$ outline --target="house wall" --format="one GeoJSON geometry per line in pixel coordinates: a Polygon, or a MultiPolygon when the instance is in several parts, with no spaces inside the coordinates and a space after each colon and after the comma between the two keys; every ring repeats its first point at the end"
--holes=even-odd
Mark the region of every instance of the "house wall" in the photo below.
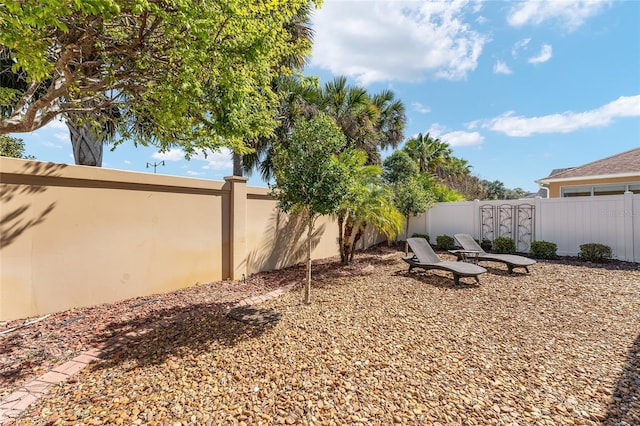
{"type": "Polygon", "coordinates": [[[561,197],[561,188],[564,187],[574,186],[597,185],[628,183],[634,182],[635,183],[640,183],[640,176],[635,177],[631,176],[626,177],[610,178],[592,179],[576,180],[557,182],[551,182],[549,185],[549,198],[557,198],[561,197]]]}
{"type": "Polygon", "coordinates": [[[411,220],[417,225],[411,229],[409,233],[428,233],[434,243],[437,236],[446,234],[452,236],[456,233],[468,233],[477,239],[481,238],[482,228],[480,207],[488,205],[499,205],[508,206],[528,204],[533,207],[534,216],[531,239],[549,241],[557,244],[557,254],[563,256],[577,256],[580,250],[579,245],[587,243],[603,243],[612,248],[614,258],[627,261],[640,262],[640,194],[627,193],[622,195],[592,197],[544,198],[500,201],[480,201],[456,203],[438,203],[422,216],[411,220]]]}
{"type": "MultiPolygon", "coordinates": [[[[265,188],[247,187],[245,178],[228,178],[223,182],[30,161],[0,157],[0,320],[10,320],[174,290],[199,283],[230,279],[238,280],[255,272],[289,266],[305,259],[306,228],[298,220],[280,212],[265,188]]],[[[316,259],[337,255],[337,224],[323,217],[317,224],[312,255],[316,259]]]]}

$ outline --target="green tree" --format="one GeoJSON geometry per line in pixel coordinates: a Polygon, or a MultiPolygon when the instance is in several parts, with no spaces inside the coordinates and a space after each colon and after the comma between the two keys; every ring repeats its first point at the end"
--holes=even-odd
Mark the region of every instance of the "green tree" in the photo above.
{"type": "MultiPolygon", "coordinates": [[[[425,212],[434,204],[435,198],[430,188],[430,177],[422,172],[421,174],[417,163],[411,159],[405,151],[401,150],[395,152],[384,160],[383,166],[385,179],[391,187],[394,195],[394,203],[397,209],[405,217],[405,236],[408,236],[409,223],[412,216],[416,216],[425,212]]],[[[405,241],[405,255],[408,254],[408,245],[405,241]]]]}
{"type": "Polygon", "coordinates": [[[305,218],[307,226],[307,272],[304,303],[310,303],[311,285],[311,263],[312,237],[316,221],[319,216],[335,214],[342,203],[348,190],[349,172],[338,160],[336,153],[345,143],[344,136],[331,118],[323,114],[309,120],[303,119],[297,122],[287,146],[276,145],[274,159],[276,183],[272,192],[282,210],[288,213],[300,214],[305,218]]]}
{"type": "Polygon", "coordinates": [[[378,135],[378,147],[382,150],[389,148],[397,148],[398,144],[403,140],[406,121],[405,107],[401,100],[396,99],[394,93],[390,90],[384,90],[381,92],[373,95],[372,102],[377,111],[377,119],[375,125],[378,135]]]}
{"type": "Polygon", "coordinates": [[[83,121],[92,123],[100,130],[104,123],[94,116],[101,114],[110,121],[121,138],[116,143],[128,140],[143,144],[152,143],[163,149],[179,145],[189,155],[201,150],[228,146],[235,152],[247,152],[242,139],[271,134],[275,123],[275,111],[278,101],[271,84],[275,75],[289,72],[286,67],[277,67],[285,58],[310,48],[299,38],[294,38],[286,28],[302,8],[308,5],[307,0],[277,0],[270,2],[252,0],[195,2],[182,0],[168,2],[157,0],[100,0],[81,2],[53,0],[45,2],[8,0],[0,10],[0,50],[11,59],[10,68],[4,60],[0,75],[11,73],[11,77],[3,78],[0,90],[0,134],[32,131],[46,124],[60,114],[81,115],[83,121]],[[120,112],[116,118],[107,115],[114,107],[120,112]]]}
{"type": "Polygon", "coordinates": [[[23,139],[13,137],[6,135],[0,135],[0,156],[17,158],[24,159],[35,159],[35,157],[30,155],[25,155],[25,148],[23,139]]]}
{"type": "Polygon", "coordinates": [[[503,182],[496,180],[491,182],[486,181],[487,189],[486,199],[493,200],[502,200],[506,198],[506,189],[503,182]]]}
{"type": "Polygon", "coordinates": [[[350,148],[362,150],[367,153],[367,163],[380,165],[381,161],[379,150],[389,147],[396,147],[403,138],[406,119],[404,106],[401,101],[396,99],[392,91],[386,90],[378,94],[370,95],[365,88],[347,84],[347,77],[341,76],[325,84],[322,91],[319,109],[332,117],[345,135],[347,143],[345,148],[350,148]]]}
{"type": "Polygon", "coordinates": [[[352,262],[357,244],[364,235],[369,224],[379,232],[385,234],[388,239],[392,239],[400,232],[402,227],[403,217],[393,204],[393,194],[382,180],[382,169],[378,166],[366,165],[366,154],[361,151],[347,151],[340,156],[341,162],[351,171],[349,188],[344,201],[337,213],[337,220],[339,231],[338,242],[342,265],[352,262]]]}
{"type": "Polygon", "coordinates": [[[391,184],[407,179],[420,173],[420,170],[416,162],[412,160],[410,156],[404,150],[396,150],[383,161],[384,179],[391,184]]]}
{"type": "Polygon", "coordinates": [[[405,145],[404,150],[418,165],[422,173],[431,173],[440,177],[443,169],[451,156],[452,152],[448,144],[437,138],[432,138],[428,132],[425,136],[421,133],[408,140],[405,145]]]}
{"type": "MultiPolygon", "coordinates": [[[[394,200],[396,208],[405,216],[405,236],[408,237],[409,224],[411,218],[425,213],[435,202],[434,196],[428,189],[428,183],[425,175],[415,175],[406,179],[393,183],[394,193],[394,200]]],[[[405,240],[405,256],[408,255],[408,244],[405,240]]]]}
{"type": "MultiPolygon", "coordinates": [[[[233,152],[233,176],[241,176],[245,173],[249,175],[253,169],[260,167],[264,180],[269,181],[272,170],[272,158],[271,142],[275,139],[283,140],[281,134],[286,134],[291,124],[291,115],[287,113],[287,103],[281,101],[277,117],[278,124],[274,136],[261,136],[251,139],[245,139],[245,143],[251,147],[254,151],[243,154],[233,152]],[[264,164],[260,164],[260,157],[264,157],[264,164]]],[[[291,35],[291,39],[299,48],[282,57],[277,67],[283,67],[287,69],[300,70],[307,64],[314,35],[310,22],[314,3],[308,0],[287,23],[284,28],[291,35]]],[[[296,73],[291,76],[287,74],[282,75],[276,71],[277,75],[272,82],[272,87],[275,93],[281,97],[285,94],[285,100],[290,99],[288,90],[293,87],[295,91],[303,79],[296,73]]],[[[304,90],[308,90],[308,85],[304,90]]]]}
{"type": "Polygon", "coordinates": [[[521,188],[517,187],[518,188],[510,189],[506,189],[505,195],[505,199],[518,199],[523,198],[528,194],[527,191],[526,191],[521,188]]]}
{"type": "Polygon", "coordinates": [[[278,92],[281,96],[278,115],[279,123],[271,136],[260,136],[249,143],[256,149],[242,157],[244,173],[250,176],[254,170],[258,171],[263,180],[269,182],[274,175],[274,164],[273,160],[275,152],[274,146],[278,145],[286,147],[294,125],[301,118],[310,119],[319,113],[318,108],[320,93],[317,83],[314,78],[295,75],[290,78],[282,77],[277,84],[278,92]]]}

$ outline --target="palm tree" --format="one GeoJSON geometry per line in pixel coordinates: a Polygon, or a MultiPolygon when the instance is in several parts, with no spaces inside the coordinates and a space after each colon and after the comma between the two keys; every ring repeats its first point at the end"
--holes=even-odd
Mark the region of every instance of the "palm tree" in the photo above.
{"type": "Polygon", "coordinates": [[[451,156],[446,162],[443,166],[443,176],[440,178],[447,179],[459,179],[470,174],[471,170],[471,166],[467,160],[453,156],[451,156]]]}
{"type": "Polygon", "coordinates": [[[351,173],[351,181],[346,199],[337,213],[337,221],[339,229],[338,242],[342,265],[350,263],[353,259],[358,241],[363,237],[369,224],[373,226],[377,231],[386,235],[388,239],[393,239],[402,230],[403,216],[394,206],[393,195],[389,188],[384,185],[382,179],[382,170],[379,166],[365,165],[367,157],[363,151],[347,150],[340,157],[341,162],[351,173]]]}
{"type": "Polygon", "coordinates": [[[375,148],[374,123],[377,112],[372,104],[366,89],[361,87],[348,85],[346,76],[340,76],[331,81],[327,82],[323,88],[320,109],[333,118],[336,123],[341,129],[347,139],[347,147],[364,150],[370,157],[373,146],[375,148]]]}
{"type": "Polygon", "coordinates": [[[278,144],[287,147],[288,140],[296,121],[302,118],[310,119],[318,113],[318,107],[320,92],[311,79],[298,76],[289,77],[282,77],[278,83],[278,90],[281,95],[281,102],[279,110],[279,118],[280,124],[274,130],[274,136],[260,138],[251,142],[255,152],[243,156],[243,170],[246,175],[250,176],[253,170],[258,170],[263,180],[270,181],[274,174],[274,166],[273,162],[274,154],[274,145],[278,144]]]}
{"type": "Polygon", "coordinates": [[[395,149],[404,137],[404,129],[406,122],[405,108],[403,103],[399,100],[395,99],[395,94],[390,90],[384,90],[380,93],[376,94],[372,97],[372,102],[378,111],[378,118],[376,124],[376,128],[379,133],[378,147],[383,150],[390,147],[395,149]]]}
{"type": "Polygon", "coordinates": [[[347,148],[361,149],[367,153],[367,164],[375,164],[379,165],[381,161],[379,149],[385,149],[389,147],[396,147],[403,138],[406,119],[404,106],[401,101],[396,100],[392,91],[386,90],[378,94],[370,96],[365,88],[348,85],[346,77],[340,76],[324,85],[320,110],[332,116],[347,138],[347,148]]]}
{"type": "Polygon", "coordinates": [[[448,144],[437,138],[432,138],[428,132],[425,136],[421,133],[408,140],[404,149],[419,166],[421,172],[426,173],[431,173],[439,176],[445,164],[450,157],[452,152],[448,144]]]}

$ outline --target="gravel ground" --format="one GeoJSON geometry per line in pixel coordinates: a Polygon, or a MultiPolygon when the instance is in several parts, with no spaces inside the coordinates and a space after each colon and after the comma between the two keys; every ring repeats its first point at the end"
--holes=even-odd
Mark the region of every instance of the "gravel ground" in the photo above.
{"type": "MultiPolygon", "coordinates": [[[[354,266],[340,269],[333,258],[315,266],[311,306],[303,305],[298,289],[256,307],[281,314],[279,321],[260,328],[225,317],[224,310],[245,295],[304,279],[302,267],[259,275],[248,280],[243,291],[238,290],[239,283],[215,283],[174,293],[64,314],[68,320],[86,315],[60,328],[53,321],[40,332],[53,340],[55,332],[64,344],[57,345],[62,354],[127,331],[144,327],[161,318],[169,321],[81,372],[75,381],[57,386],[40,402],[32,406],[17,420],[18,424],[412,424],[573,424],[640,425],[640,271],[637,264],[590,265],[573,261],[538,262],[528,274],[507,275],[504,265],[489,263],[479,286],[464,278],[465,285],[454,286],[450,274],[440,271],[415,271],[408,275],[399,253],[379,249],[357,257],[354,266]]],[[[21,343],[34,345],[39,329],[34,324],[8,355],[25,355],[21,343]]],[[[13,388],[37,369],[28,374],[2,375],[3,390],[13,388]]],[[[454,258],[440,252],[441,258],[454,258]]]]}

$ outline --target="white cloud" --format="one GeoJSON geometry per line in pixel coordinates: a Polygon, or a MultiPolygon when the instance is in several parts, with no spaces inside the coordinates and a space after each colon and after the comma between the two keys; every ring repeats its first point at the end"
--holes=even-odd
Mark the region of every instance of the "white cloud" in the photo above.
{"type": "Polygon", "coordinates": [[[413,102],[412,105],[413,109],[418,112],[421,113],[427,113],[431,112],[431,108],[428,107],[423,105],[419,102],[413,102]]]}
{"type": "MultiPolygon", "coordinates": [[[[226,148],[222,148],[216,152],[207,151],[205,156],[205,152],[198,152],[190,156],[191,160],[205,161],[207,164],[202,168],[209,170],[222,170],[231,174],[233,166],[232,161],[232,154],[230,150],[226,148]]],[[[185,160],[185,154],[182,149],[175,148],[163,153],[158,152],[151,155],[155,159],[169,161],[178,161],[185,160]]],[[[192,175],[195,172],[187,171],[188,174],[192,175]]]]}
{"type": "Polygon", "coordinates": [[[559,23],[569,31],[573,31],[579,27],[589,18],[596,15],[602,10],[604,6],[611,4],[611,0],[529,0],[522,2],[515,2],[506,18],[510,26],[519,27],[527,24],[538,25],[546,21],[555,21],[559,23]]]}
{"type": "Polygon", "coordinates": [[[194,159],[205,161],[208,163],[202,168],[206,169],[217,170],[227,170],[232,171],[233,166],[232,159],[232,152],[227,148],[222,148],[217,152],[208,152],[205,158],[204,153],[200,153],[192,157],[194,159]]]}
{"type": "Polygon", "coordinates": [[[481,145],[484,141],[484,137],[478,132],[453,131],[444,134],[439,137],[442,141],[447,143],[451,146],[470,146],[481,145]]]}
{"type": "Polygon", "coordinates": [[[445,142],[451,146],[468,146],[481,145],[484,141],[484,137],[478,132],[454,131],[447,131],[446,127],[435,122],[427,131],[431,137],[438,138],[442,141],[445,142]]]}
{"type": "Polygon", "coordinates": [[[543,45],[540,52],[537,56],[529,58],[527,62],[534,64],[542,63],[546,62],[551,59],[552,55],[552,46],[547,44],[546,44],[544,45],[543,45]]]}
{"type": "Polygon", "coordinates": [[[524,137],[542,133],[568,133],[587,128],[608,126],[615,118],[624,117],[640,117],[640,94],[633,96],[623,96],[607,104],[595,109],[582,112],[566,112],[537,117],[529,117],[517,116],[512,112],[508,112],[497,117],[481,123],[482,127],[514,137],[524,137]]]}
{"type": "Polygon", "coordinates": [[[186,170],[188,171],[186,173],[190,176],[200,176],[205,175],[205,172],[198,172],[190,170],[186,170]]]}
{"type": "Polygon", "coordinates": [[[124,162],[123,160],[124,164],[130,165],[132,162],[129,160],[124,160],[124,162]]]}
{"type": "Polygon", "coordinates": [[[497,60],[497,61],[494,65],[493,71],[497,74],[512,74],[512,72],[510,68],[503,61],[499,60],[497,60]]]}
{"type": "Polygon", "coordinates": [[[70,142],[70,135],[69,133],[57,132],[52,136],[58,140],[65,142],[70,142]]]}
{"type": "Polygon", "coordinates": [[[51,121],[46,125],[39,129],[40,130],[61,129],[67,130],[68,132],[68,127],[62,119],[55,119],[51,121]]]}
{"type": "MultiPolygon", "coordinates": [[[[43,146],[49,148],[62,149],[63,147],[63,145],[57,144],[51,141],[47,140],[43,140],[39,143],[43,146]]],[[[68,137],[67,140],[68,142],[68,137]]]]}
{"type": "Polygon", "coordinates": [[[152,158],[160,160],[169,161],[179,161],[185,159],[183,149],[173,148],[169,150],[164,152],[157,152],[152,155],[152,158]]]}
{"type": "Polygon", "coordinates": [[[341,1],[327,0],[313,18],[315,34],[311,64],[330,71],[334,74],[355,77],[360,84],[392,80],[415,81],[430,77],[454,80],[463,78],[477,67],[479,57],[488,38],[471,29],[464,20],[467,13],[473,12],[475,6],[464,2],[431,2],[426,0],[405,2],[369,1],[341,1]]]}
{"type": "Polygon", "coordinates": [[[512,56],[516,59],[520,50],[526,50],[529,43],[530,43],[531,39],[532,38],[527,38],[520,40],[515,43],[513,48],[512,49],[512,56]]]}

